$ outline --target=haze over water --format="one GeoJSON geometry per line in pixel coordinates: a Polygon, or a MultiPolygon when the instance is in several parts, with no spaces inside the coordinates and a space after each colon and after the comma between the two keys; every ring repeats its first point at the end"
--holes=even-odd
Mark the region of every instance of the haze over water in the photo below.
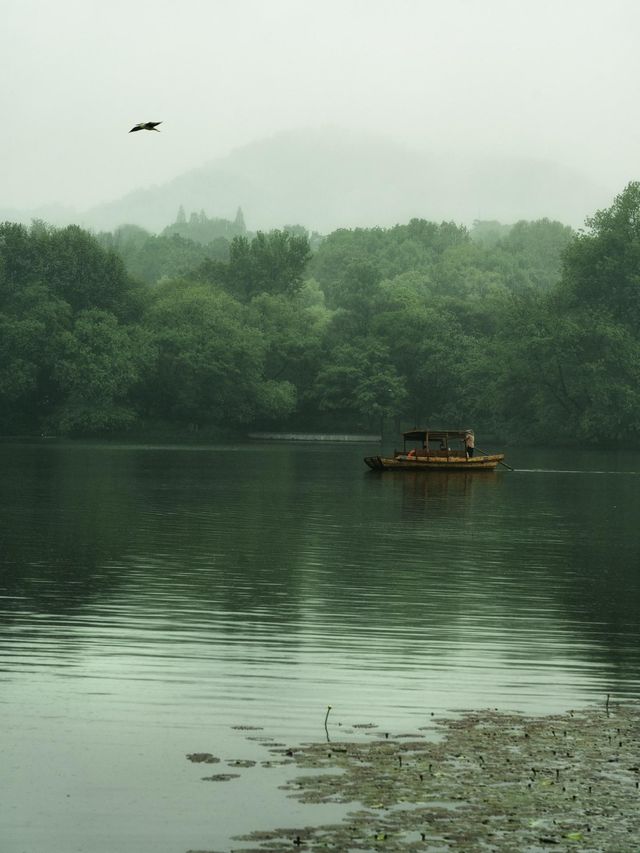
{"type": "Polygon", "coordinates": [[[333,737],[355,736],[350,726],[371,721],[394,733],[428,725],[431,714],[467,707],[553,711],[640,693],[637,611],[639,594],[637,533],[639,456],[515,451],[507,458],[518,471],[479,475],[415,476],[369,473],[361,461],[372,446],[262,444],[193,448],[8,443],[1,446],[2,572],[0,576],[0,697],[3,806],[0,827],[3,851],[61,851],[171,851],[209,846],[298,810],[276,793],[275,777],[256,774],[218,787],[201,781],[201,769],[186,762],[185,753],[208,750],[225,759],[255,757],[259,746],[233,725],[261,726],[264,734],[288,742],[324,738],[323,719],[329,703],[333,737]],[[250,826],[238,791],[259,801],[250,826]]]}

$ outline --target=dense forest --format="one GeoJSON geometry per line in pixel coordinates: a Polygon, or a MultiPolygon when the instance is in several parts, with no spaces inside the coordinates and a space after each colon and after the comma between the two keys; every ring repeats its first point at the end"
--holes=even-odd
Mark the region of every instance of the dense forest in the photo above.
{"type": "Polygon", "coordinates": [[[391,228],[341,229],[321,238],[298,226],[251,235],[239,210],[235,220],[209,220],[203,212],[187,217],[184,211],[158,236],[132,225],[95,236],[75,226],[57,229],[41,223],[0,225],[0,431],[4,434],[98,435],[167,430],[179,435],[198,430],[243,431],[256,427],[343,430],[419,424],[467,426],[509,442],[604,441],[612,445],[636,439],[640,429],[640,183],[630,183],[609,208],[595,213],[580,232],[548,219],[511,225],[480,221],[471,228],[416,219],[391,228]]]}

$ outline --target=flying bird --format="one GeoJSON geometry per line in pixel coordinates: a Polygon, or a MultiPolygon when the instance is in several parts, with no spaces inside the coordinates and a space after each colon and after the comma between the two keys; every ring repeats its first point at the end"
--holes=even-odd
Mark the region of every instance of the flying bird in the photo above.
{"type": "Polygon", "coordinates": [[[129,132],[134,132],[142,130],[147,130],[159,132],[156,126],[163,122],[140,122],[133,127],[129,132]]]}

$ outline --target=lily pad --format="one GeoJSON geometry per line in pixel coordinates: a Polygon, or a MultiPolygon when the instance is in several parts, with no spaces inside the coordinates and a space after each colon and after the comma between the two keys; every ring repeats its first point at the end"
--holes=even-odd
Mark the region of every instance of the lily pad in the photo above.
{"type": "Polygon", "coordinates": [[[238,778],[240,774],[230,773],[221,773],[217,774],[213,774],[212,776],[205,777],[201,777],[203,781],[214,781],[219,782],[226,781],[230,781],[231,779],[238,778]]]}
{"type": "Polygon", "coordinates": [[[211,764],[220,762],[220,758],[219,758],[209,753],[202,752],[204,753],[197,753],[187,754],[186,756],[188,760],[194,763],[204,763],[211,764]]]}

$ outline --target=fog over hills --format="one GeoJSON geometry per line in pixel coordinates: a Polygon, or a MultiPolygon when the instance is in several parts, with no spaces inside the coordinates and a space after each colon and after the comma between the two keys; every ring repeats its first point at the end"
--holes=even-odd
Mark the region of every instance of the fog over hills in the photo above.
{"type": "Polygon", "coordinates": [[[56,223],[74,221],[97,230],[109,230],[129,222],[157,232],[175,220],[180,204],[189,212],[203,210],[208,216],[232,218],[240,205],[250,230],[267,229],[297,223],[325,234],[339,227],[388,226],[417,217],[438,221],[449,220],[470,225],[475,219],[495,219],[505,223],[547,217],[578,227],[599,208],[606,207],[623,187],[604,188],[568,166],[542,160],[495,158],[450,152],[427,152],[404,147],[388,138],[334,129],[289,131],[256,141],[160,185],[136,189],[125,196],[74,215],[63,209],[30,213],[56,223]]]}

